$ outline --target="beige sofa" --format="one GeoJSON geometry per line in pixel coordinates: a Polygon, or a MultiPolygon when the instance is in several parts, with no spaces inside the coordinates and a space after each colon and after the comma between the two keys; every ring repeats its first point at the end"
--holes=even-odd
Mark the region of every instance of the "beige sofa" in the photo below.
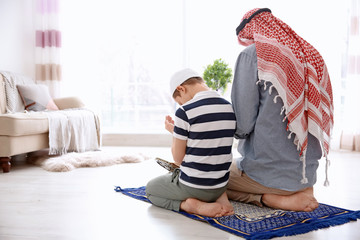
{"type": "MultiPolygon", "coordinates": [[[[26,111],[11,113],[6,113],[6,95],[5,80],[2,74],[0,74],[0,162],[3,172],[9,172],[11,164],[10,163],[12,156],[31,152],[48,148],[49,146],[49,142],[48,137],[49,127],[47,115],[43,112],[24,112],[26,111]]],[[[54,99],[54,101],[60,110],[70,108],[75,108],[84,107],[84,104],[77,98],[72,97],[68,98],[64,98],[54,99]]],[[[98,138],[100,143],[100,137],[98,131],[98,138]]]]}

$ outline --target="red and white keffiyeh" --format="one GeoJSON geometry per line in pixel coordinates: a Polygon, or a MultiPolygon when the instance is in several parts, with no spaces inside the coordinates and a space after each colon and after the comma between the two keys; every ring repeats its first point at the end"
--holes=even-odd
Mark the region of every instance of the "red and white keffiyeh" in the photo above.
{"type": "Polygon", "coordinates": [[[332,89],[328,71],[323,59],[317,50],[311,45],[295,33],[289,26],[273,15],[269,9],[259,9],[257,8],[250,11],[245,14],[240,25],[237,29],[237,34],[239,43],[245,46],[255,43],[257,55],[259,81],[271,82],[271,88],[274,87],[280,94],[274,98],[280,97],[284,103],[285,117],[288,121],[286,129],[292,133],[296,134],[294,142],[298,147],[303,165],[303,183],[307,182],[305,175],[305,159],[308,140],[308,133],[314,135],[321,143],[323,149],[323,153],[326,157],[329,151],[329,146],[330,136],[333,125],[333,100],[332,89]]]}

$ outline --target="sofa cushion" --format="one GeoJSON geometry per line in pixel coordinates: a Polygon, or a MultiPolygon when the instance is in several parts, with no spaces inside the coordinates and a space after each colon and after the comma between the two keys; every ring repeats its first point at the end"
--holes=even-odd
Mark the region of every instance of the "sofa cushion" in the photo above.
{"type": "Polygon", "coordinates": [[[48,142],[49,142],[47,133],[42,133],[44,134],[29,135],[19,136],[0,136],[0,157],[7,157],[24,153],[31,152],[47,148],[49,147],[48,142]]]}
{"type": "Polygon", "coordinates": [[[0,115],[0,135],[11,136],[16,136],[29,135],[45,133],[49,131],[48,119],[46,113],[42,112],[27,112],[29,113],[24,113],[4,114],[0,115]]]}
{"type": "Polygon", "coordinates": [[[57,98],[53,99],[56,105],[60,110],[74,108],[85,108],[85,104],[82,102],[80,98],[76,97],[64,97],[62,98],[57,98]]]}
{"type": "Polygon", "coordinates": [[[46,110],[59,110],[50,95],[48,87],[42,84],[29,84],[27,85],[17,85],[17,87],[23,102],[26,110],[41,111],[48,109],[46,110]]]}

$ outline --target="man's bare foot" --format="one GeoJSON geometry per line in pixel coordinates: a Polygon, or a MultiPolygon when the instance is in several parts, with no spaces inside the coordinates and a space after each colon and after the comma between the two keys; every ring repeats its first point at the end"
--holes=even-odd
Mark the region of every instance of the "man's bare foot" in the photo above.
{"type": "Polygon", "coordinates": [[[313,194],[313,189],[312,187],[310,188],[306,188],[304,191],[298,192],[288,196],[283,195],[267,194],[263,194],[262,199],[262,201],[266,206],[278,209],[294,211],[302,211],[309,212],[315,210],[319,205],[313,194]]]}
{"type": "Polygon", "coordinates": [[[224,211],[221,204],[217,202],[207,203],[194,198],[189,198],[181,202],[180,209],[188,213],[202,215],[202,216],[213,217],[219,217],[223,216],[224,212],[224,211]]]}

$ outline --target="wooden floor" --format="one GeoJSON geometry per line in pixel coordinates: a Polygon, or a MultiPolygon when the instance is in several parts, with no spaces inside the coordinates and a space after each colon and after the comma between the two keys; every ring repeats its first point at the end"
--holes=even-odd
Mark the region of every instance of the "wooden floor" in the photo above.
{"type": "MultiPolygon", "coordinates": [[[[207,224],[189,219],[179,214],[153,206],[147,203],[129,198],[112,190],[116,184],[122,187],[137,187],[145,185],[149,179],[166,172],[153,161],[149,160],[143,163],[125,164],[107,167],[77,169],[70,172],[61,173],[47,172],[39,167],[27,164],[21,161],[15,162],[10,173],[0,173],[0,240],[7,240],[101,240],[124,239],[187,239],[196,240],[241,239],[236,236],[214,228],[207,224]]],[[[330,152],[331,166],[329,170],[330,186],[325,188],[322,184],[325,178],[324,173],[324,161],[321,162],[318,173],[318,183],[315,187],[315,193],[319,202],[353,210],[360,210],[360,153],[340,152],[330,152]]],[[[343,240],[352,239],[360,239],[360,220],[346,224],[291,237],[285,237],[280,239],[339,239],[343,240]]],[[[117,148],[118,154],[125,153],[139,153],[166,158],[170,156],[170,148],[117,148]]]]}

